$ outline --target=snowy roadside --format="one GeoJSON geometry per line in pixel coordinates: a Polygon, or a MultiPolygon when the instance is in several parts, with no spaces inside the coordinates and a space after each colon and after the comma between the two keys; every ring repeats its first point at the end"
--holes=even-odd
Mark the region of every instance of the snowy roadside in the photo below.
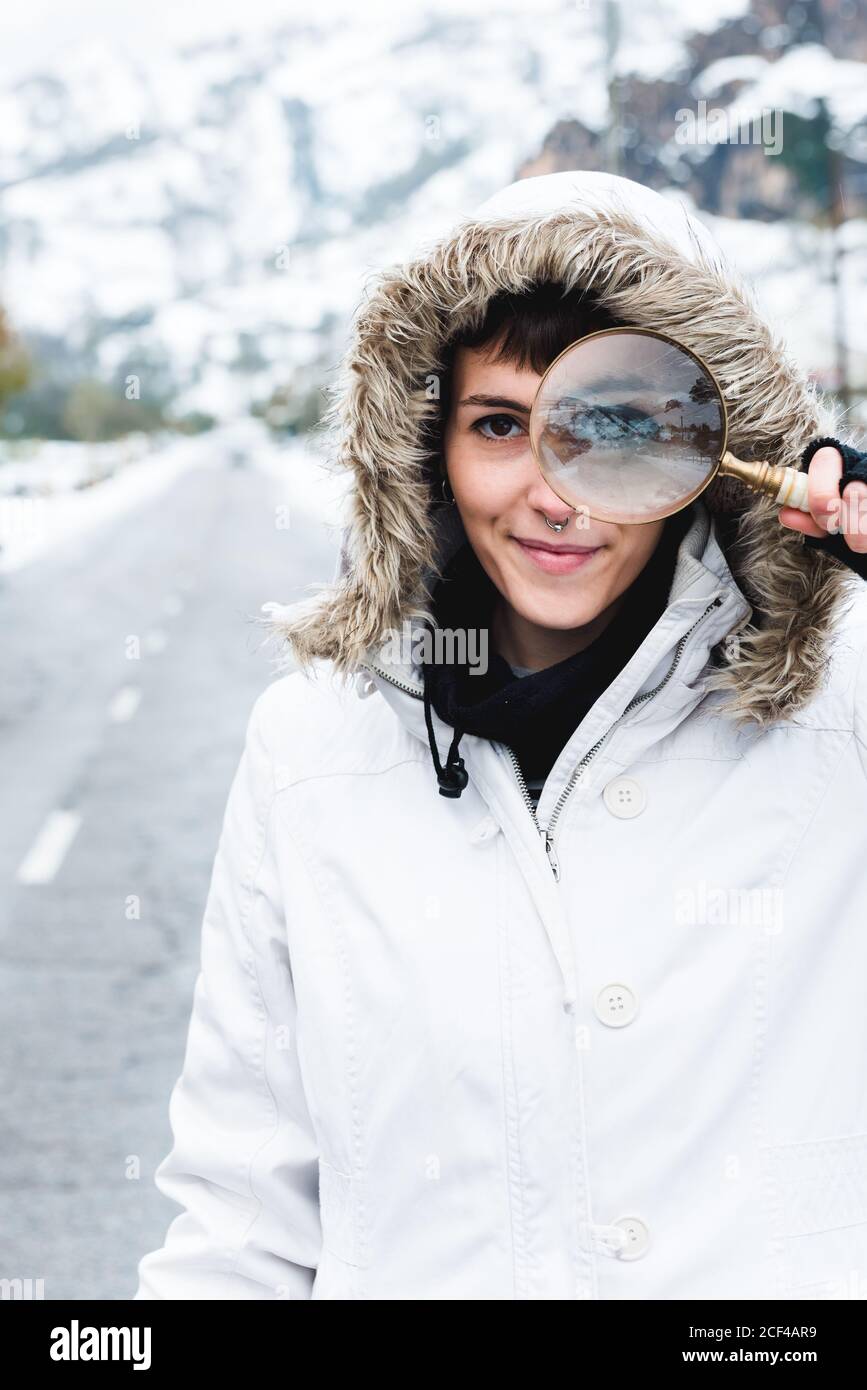
{"type": "Polygon", "coordinates": [[[97,446],[46,444],[27,459],[13,458],[0,463],[0,574],[17,570],[68,542],[112,521],[167,490],[185,470],[194,467],[248,466],[266,473],[274,483],[275,525],[288,529],[299,518],[339,526],[341,490],[319,465],[315,452],[304,441],[274,442],[260,423],[244,419],[194,437],[175,437],[126,447],[125,441],[97,446]]]}

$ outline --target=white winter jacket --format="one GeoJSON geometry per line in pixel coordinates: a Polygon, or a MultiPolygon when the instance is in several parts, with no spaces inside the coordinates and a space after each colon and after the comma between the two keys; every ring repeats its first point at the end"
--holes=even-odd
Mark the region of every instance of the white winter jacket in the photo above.
{"type": "MultiPolygon", "coordinates": [[[[867,585],[781,527],[768,500],[715,484],[700,503],[680,549],[667,609],[561,750],[535,812],[511,750],[465,733],[461,746],[470,781],[459,800],[438,796],[415,659],[381,660],[383,633],[423,614],[419,585],[446,539],[446,511],[427,504],[419,428],[445,325],[533,271],[595,277],[622,318],[673,333],[708,358],[731,397],[735,450],[787,461],[830,423],[731,275],[677,205],[603,175],[557,175],[516,186],[410,264],[387,273],[359,315],[340,402],[343,460],[356,471],[354,510],[337,576],[324,595],[272,617],[302,668],[275,680],[256,701],[227,808],[202,927],[202,958],[182,1073],[170,1098],[174,1145],[157,1170],[157,1187],[182,1206],[161,1247],[140,1260],[137,1298],[506,1299],[864,1298],[867,1294],[867,880],[862,832],[867,804],[867,585]]],[[[438,746],[446,750],[452,731],[433,715],[438,746]]]]}

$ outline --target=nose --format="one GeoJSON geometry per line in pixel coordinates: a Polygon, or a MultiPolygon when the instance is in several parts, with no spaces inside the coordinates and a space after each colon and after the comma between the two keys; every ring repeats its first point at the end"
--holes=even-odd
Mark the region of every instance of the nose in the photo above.
{"type": "Polygon", "coordinates": [[[539,513],[542,520],[546,517],[553,523],[564,523],[570,518],[575,509],[560,498],[537,470],[528,490],[528,501],[530,506],[539,513]]]}

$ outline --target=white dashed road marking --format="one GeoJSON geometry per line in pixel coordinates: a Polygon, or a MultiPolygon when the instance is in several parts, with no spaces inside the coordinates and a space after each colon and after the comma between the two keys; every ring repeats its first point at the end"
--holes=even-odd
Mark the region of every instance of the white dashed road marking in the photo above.
{"type": "Polygon", "coordinates": [[[113,722],[121,723],[130,720],[138,708],[141,698],[141,689],[136,686],[123,686],[116,692],[109,705],[108,710],[109,716],[113,722]]]}
{"type": "Polygon", "coordinates": [[[68,850],[81,824],[81,817],[78,812],[67,810],[56,810],[50,813],[36,839],[19,867],[16,875],[18,882],[26,884],[43,884],[51,882],[62,864],[68,850]]]}

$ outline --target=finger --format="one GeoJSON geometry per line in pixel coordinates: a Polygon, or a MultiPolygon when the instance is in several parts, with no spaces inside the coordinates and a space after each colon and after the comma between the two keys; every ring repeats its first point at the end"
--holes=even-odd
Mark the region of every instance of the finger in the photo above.
{"type": "Polygon", "coordinates": [[[817,450],[811,461],[808,470],[808,502],[811,515],[825,533],[837,531],[842,511],[839,485],[843,470],[843,460],[838,450],[830,445],[817,450]]]}
{"type": "Polygon", "coordinates": [[[782,506],[779,511],[778,516],[781,523],[790,528],[816,538],[824,538],[827,532],[821,528],[811,515],[807,514],[792,506],[782,506]]]}
{"type": "Polygon", "coordinates": [[[867,553],[867,484],[858,480],[848,483],[843,493],[841,517],[843,535],[849,548],[858,553],[867,553]]]}

